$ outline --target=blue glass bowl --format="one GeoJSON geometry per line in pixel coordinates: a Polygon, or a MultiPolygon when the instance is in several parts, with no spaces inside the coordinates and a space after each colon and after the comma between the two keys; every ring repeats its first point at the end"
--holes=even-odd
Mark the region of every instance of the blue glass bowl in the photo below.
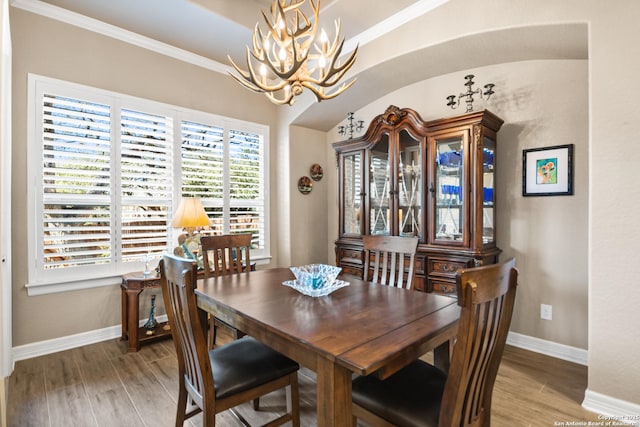
{"type": "Polygon", "coordinates": [[[290,269],[294,274],[299,285],[305,286],[314,289],[318,289],[330,286],[332,285],[341,271],[340,267],[322,264],[310,264],[298,267],[290,267],[290,269]]]}

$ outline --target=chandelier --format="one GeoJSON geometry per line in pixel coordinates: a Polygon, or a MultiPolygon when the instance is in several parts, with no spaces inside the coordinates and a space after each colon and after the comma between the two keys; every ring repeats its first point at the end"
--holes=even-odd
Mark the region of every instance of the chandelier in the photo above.
{"type": "Polygon", "coordinates": [[[264,93],[273,103],[293,105],[296,97],[306,88],[314,94],[318,102],[336,97],[354,84],[355,78],[330,92],[325,91],[336,85],[355,62],[357,50],[357,46],[342,64],[338,59],[342,52],[344,39],[340,40],[340,20],[335,20],[335,36],[331,43],[323,28],[318,32],[320,0],[274,0],[270,8],[270,16],[262,11],[265,26],[263,30],[257,22],[254,30],[252,48],[247,47],[247,70],[243,70],[228,56],[232,66],[239,75],[229,73],[234,79],[247,88],[260,93],[264,93]]]}

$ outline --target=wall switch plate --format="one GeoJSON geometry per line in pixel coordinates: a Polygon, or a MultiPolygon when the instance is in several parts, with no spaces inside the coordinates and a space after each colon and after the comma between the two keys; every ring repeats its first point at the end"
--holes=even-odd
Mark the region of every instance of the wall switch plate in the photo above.
{"type": "Polygon", "coordinates": [[[552,320],[552,306],[550,305],[545,304],[541,304],[540,309],[540,313],[541,319],[548,320],[552,320]]]}

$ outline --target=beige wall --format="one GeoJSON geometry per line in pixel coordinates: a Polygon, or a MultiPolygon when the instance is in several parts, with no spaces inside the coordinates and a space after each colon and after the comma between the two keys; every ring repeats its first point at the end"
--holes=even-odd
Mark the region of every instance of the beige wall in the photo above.
{"type": "Polygon", "coordinates": [[[291,252],[291,265],[303,265],[309,263],[327,263],[326,251],[327,227],[327,205],[328,183],[324,177],[319,181],[312,181],[313,186],[311,192],[307,194],[300,193],[297,188],[298,179],[303,176],[310,176],[310,168],[312,164],[317,163],[321,165],[326,174],[328,169],[335,169],[335,160],[327,159],[326,152],[326,133],[295,126],[291,126],[290,133],[290,194],[291,206],[290,211],[291,247],[296,249],[291,252]]]}
{"type": "Polygon", "coordinates": [[[640,368],[636,359],[640,351],[640,295],[637,282],[639,268],[638,257],[640,246],[640,223],[637,219],[640,208],[640,170],[638,163],[640,148],[637,125],[640,121],[640,87],[636,84],[640,65],[640,56],[628,54],[636,49],[640,34],[637,18],[640,14],[640,1],[619,1],[590,11],[593,21],[590,34],[590,106],[591,110],[590,167],[589,290],[589,389],[602,394],[640,404],[640,368]]]}
{"type": "MultiPolygon", "coordinates": [[[[587,267],[588,173],[588,64],[585,60],[556,61],[530,61],[497,65],[445,75],[408,86],[387,95],[356,112],[355,116],[367,124],[390,105],[414,108],[425,121],[464,113],[464,105],[455,111],[446,106],[446,95],[464,90],[463,77],[466,73],[476,74],[476,84],[496,83],[496,93],[488,102],[476,101],[476,109],[486,108],[500,116],[505,122],[498,134],[497,175],[497,244],[503,251],[501,259],[515,257],[520,274],[516,310],[512,324],[512,331],[563,344],[586,349],[588,344],[587,300],[588,292],[587,267]],[[575,144],[575,196],[522,198],[522,149],[565,144],[575,144]],[[553,321],[540,320],[540,303],[552,304],[554,313],[553,321]]],[[[333,242],[337,237],[337,215],[331,215],[329,230],[333,242]]],[[[337,211],[337,187],[332,185],[329,198],[337,211]]],[[[330,260],[335,261],[334,247],[329,244],[330,260]]],[[[328,138],[340,138],[334,128],[328,138]]],[[[336,169],[330,171],[336,180],[336,169]]]]}
{"type": "MultiPolygon", "coordinates": [[[[119,286],[112,286],[40,296],[28,296],[24,286],[27,281],[27,202],[26,149],[27,73],[33,73],[139,97],[271,126],[271,158],[278,159],[273,153],[277,148],[278,140],[274,131],[277,120],[276,109],[268,100],[258,97],[231,82],[229,77],[100,35],[17,9],[11,8],[13,47],[13,185],[12,189],[13,221],[13,347],[121,324],[119,286]],[[55,33],[55,44],[51,41],[55,33]]],[[[148,314],[148,302],[142,300],[141,315],[148,314]]],[[[277,200],[277,188],[271,194],[272,203],[277,200]]],[[[276,241],[272,246],[277,246],[277,231],[270,230],[276,241]]],[[[277,216],[277,207],[270,210],[271,216],[277,216]]]]}

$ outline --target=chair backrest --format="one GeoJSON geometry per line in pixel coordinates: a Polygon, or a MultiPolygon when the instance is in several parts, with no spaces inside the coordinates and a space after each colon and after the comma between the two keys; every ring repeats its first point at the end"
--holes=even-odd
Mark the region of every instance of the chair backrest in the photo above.
{"type": "Polygon", "coordinates": [[[363,235],[364,257],[363,280],[401,288],[411,289],[414,277],[414,265],[418,242],[418,237],[410,237],[375,235],[363,235]],[[408,272],[405,274],[406,267],[408,267],[408,272]],[[373,256],[373,264],[371,259],[373,256]]]}
{"type": "Polygon", "coordinates": [[[250,251],[252,236],[249,232],[244,234],[201,236],[201,245],[203,257],[203,264],[205,277],[224,275],[243,272],[250,270],[250,251]]]}
{"type": "Polygon", "coordinates": [[[215,402],[214,386],[205,333],[196,303],[196,297],[194,291],[197,281],[197,264],[193,261],[171,255],[164,255],[159,264],[162,291],[178,359],[180,378],[184,378],[186,390],[199,408],[204,408],[205,402],[215,402]]]}
{"type": "Polygon", "coordinates": [[[458,332],[441,406],[439,426],[490,426],[491,399],[498,368],[502,357],[512,316],[516,291],[518,273],[515,267],[515,261],[511,259],[503,263],[458,271],[456,278],[458,303],[462,307],[458,332]]]}

